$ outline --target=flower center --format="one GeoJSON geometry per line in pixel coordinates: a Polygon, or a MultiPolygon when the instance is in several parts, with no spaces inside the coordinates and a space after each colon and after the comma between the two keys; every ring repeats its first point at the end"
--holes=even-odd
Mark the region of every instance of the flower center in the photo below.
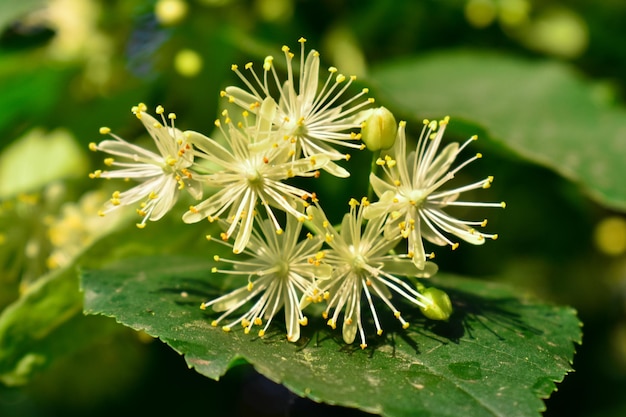
{"type": "Polygon", "coordinates": [[[286,261],[282,260],[278,262],[277,262],[275,266],[277,270],[276,274],[282,278],[286,278],[288,276],[289,272],[289,263],[286,261]]]}
{"type": "Polygon", "coordinates": [[[305,123],[304,117],[301,117],[297,120],[291,120],[287,123],[286,128],[290,132],[290,136],[296,137],[300,137],[308,135],[308,129],[305,123]]]}
{"type": "Polygon", "coordinates": [[[424,201],[428,195],[429,194],[424,191],[426,190],[418,189],[414,189],[409,191],[409,193],[405,195],[405,197],[411,205],[416,206],[420,206],[424,201]]]}
{"type": "Polygon", "coordinates": [[[363,270],[365,266],[368,262],[366,257],[362,255],[359,249],[354,247],[354,245],[349,246],[351,257],[351,266],[353,271],[356,272],[363,270]]]}
{"type": "Polygon", "coordinates": [[[261,184],[263,179],[262,175],[255,168],[251,167],[247,167],[244,171],[244,175],[250,186],[255,186],[261,184]]]}

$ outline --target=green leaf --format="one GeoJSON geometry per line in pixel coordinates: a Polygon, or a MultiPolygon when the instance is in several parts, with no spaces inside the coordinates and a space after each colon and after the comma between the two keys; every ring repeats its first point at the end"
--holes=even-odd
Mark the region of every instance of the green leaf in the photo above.
{"type": "Polygon", "coordinates": [[[10,386],[23,385],[33,373],[48,366],[53,358],[72,351],[90,340],[89,335],[97,334],[80,313],[82,306],[81,294],[77,291],[78,282],[74,268],[66,268],[54,272],[40,279],[34,284],[16,301],[5,309],[0,316],[0,382],[10,386]]]}
{"type": "Polygon", "coordinates": [[[245,360],[271,380],[283,384],[296,394],[327,403],[359,408],[365,411],[390,416],[436,415],[441,416],[538,416],[544,405],[540,398],[547,398],[568,371],[574,354],[574,342],[581,342],[580,324],[573,309],[543,305],[519,295],[514,289],[484,282],[443,275],[435,283],[450,295],[456,311],[448,322],[430,322],[408,307],[402,314],[412,322],[409,330],[402,330],[395,319],[383,325],[387,331],[383,337],[369,336],[367,350],[343,344],[340,331],[332,331],[320,320],[311,320],[298,344],[288,343],[280,323],[273,326],[264,338],[246,334],[239,328],[227,333],[210,325],[215,313],[199,310],[200,303],[217,295],[223,279],[209,272],[212,264],[203,259],[159,257],[129,260],[106,269],[82,271],[86,313],[111,316],[121,323],[159,338],[185,357],[188,365],[207,377],[218,379],[231,367],[245,360]]]}
{"type": "Polygon", "coordinates": [[[21,193],[33,191],[55,180],[84,175],[88,167],[87,158],[84,151],[79,147],[70,133],[63,129],[57,129],[46,134],[42,129],[35,128],[6,148],[0,156],[0,199],[8,198],[21,193]],[[37,169],[32,167],[45,167],[45,169],[37,169]]]}
{"type": "Polygon", "coordinates": [[[18,1],[6,1],[0,2],[0,33],[4,30],[7,25],[20,18],[27,13],[32,11],[40,7],[46,3],[42,0],[22,0],[18,1]]]}
{"type": "Polygon", "coordinates": [[[532,61],[499,54],[483,52],[454,51],[429,55],[423,57],[388,63],[373,70],[370,79],[377,91],[377,97],[394,109],[403,109],[402,117],[439,118],[449,114],[452,118],[451,127],[459,120],[472,123],[476,130],[485,130],[492,139],[502,143],[526,159],[548,167],[580,185],[598,202],[615,209],[626,210],[626,166],[623,161],[626,154],[626,110],[613,108],[598,98],[597,89],[583,80],[567,65],[551,61],[532,61]]]}

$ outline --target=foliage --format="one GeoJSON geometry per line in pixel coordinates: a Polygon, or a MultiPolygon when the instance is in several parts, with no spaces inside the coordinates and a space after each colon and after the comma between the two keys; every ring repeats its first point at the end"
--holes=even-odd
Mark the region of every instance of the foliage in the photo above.
{"type": "MultiPolygon", "coordinates": [[[[625,36],[622,18],[626,6],[618,2],[510,0],[401,1],[185,0],[119,1],[29,0],[0,3],[0,294],[0,415],[108,415],[141,403],[139,412],[166,409],[187,414],[206,411],[208,398],[227,415],[250,414],[237,408],[240,392],[250,392],[245,364],[292,391],[287,407],[304,404],[312,414],[339,415],[413,415],[426,410],[439,415],[537,415],[547,405],[546,415],[622,415],[626,407],[621,395],[626,385],[625,320],[626,190],[623,185],[625,52],[614,44],[625,36]],[[315,303],[301,341],[292,345],[285,340],[279,315],[264,339],[235,330],[227,334],[210,326],[216,314],[199,309],[199,304],[236,285],[236,278],[208,274],[213,254],[228,255],[205,241],[204,235],[219,233],[215,224],[182,225],[179,219],[192,200],[181,200],[161,222],[136,230],[124,213],[112,223],[96,223],[97,211],[114,190],[110,181],[90,181],[87,173],[103,166],[87,149],[103,124],[138,145],[150,137],[127,110],[142,101],[152,109],[161,104],[178,115],[175,126],[214,136],[214,122],[227,104],[218,95],[227,85],[242,85],[230,66],[253,61],[257,69],[267,54],[274,54],[278,73],[287,71],[279,56],[281,44],[293,46],[301,35],[321,53],[322,65],[358,75],[350,94],[364,88],[407,126],[407,136],[417,137],[424,118],[452,117],[444,141],[462,141],[477,133],[480,140],[470,146],[485,157],[460,172],[455,182],[494,174],[493,188],[479,191],[490,201],[507,200],[507,209],[488,218],[499,239],[480,248],[462,244],[456,251],[438,250],[436,261],[441,271],[431,280],[419,281],[447,292],[456,311],[447,323],[427,320],[416,308],[399,301],[411,327],[404,331],[395,320],[384,321],[385,335],[368,337],[375,325],[367,318],[368,346],[364,351],[342,342],[341,329],[333,331],[318,320],[323,308],[315,303]],[[188,373],[175,355],[154,359],[161,343],[145,344],[144,332],[128,333],[127,327],[143,330],[184,355],[188,365],[207,378],[188,373]],[[176,387],[163,388],[155,377],[162,371],[177,374],[176,387]],[[124,327],[92,314],[114,316],[124,327]],[[581,343],[579,320],[585,323],[585,345],[581,343]],[[78,268],[82,269],[84,294],[79,291],[78,268]]],[[[372,153],[354,151],[350,162],[340,162],[353,176],[341,182],[323,172],[315,187],[331,221],[339,223],[348,198],[365,196],[372,153]]],[[[482,216],[479,209],[462,210],[459,218],[482,216]]],[[[254,384],[252,399],[263,404],[260,384],[254,384]]]]}

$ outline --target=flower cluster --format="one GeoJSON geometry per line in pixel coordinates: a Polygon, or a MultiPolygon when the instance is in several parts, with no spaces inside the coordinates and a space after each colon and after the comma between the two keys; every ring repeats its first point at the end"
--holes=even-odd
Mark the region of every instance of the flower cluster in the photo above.
{"type": "Polygon", "coordinates": [[[475,245],[498,236],[477,230],[488,222],[456,219],[445,210],[451,206],[504,207],[504,203],[480,203],[458,200],[461,193],[491,186],[492,177],[457,188],[442,189],[465,165],[481,157],[479,153],[453,168],[454,161],[475,137],[462,144],[452,143],[439,150],[448,120],[426,121],[414,152],[407,153],[406,122],[397,123],[389,110],[368,108],[372,101],[366,88],[355,93],[351,87],[356,77],[342,75],[331,66],[325,81],[320,82],[320,54],[315,50],[305,53],[305,39],[300,39],[301,51],[298,68],[294,68],[294,55],[286,45],[282,49],[286,62],[286,80],[282,81],[271,55],[264,60],[262,74],[255,71],[251,62],[244,66],[247,76],[234,64],[232,68],[247,88],[227,87],[221,94],[237,111],[236,116],[224,109],[212,137],[191,130],[181,131],[174,126],[175,114],[165,115],[161,105],[156,110],[161,122],[148,114],[143,103],[132,109],[153,139],[156,150],[148,150],[114,135],[107,127],[100,132],[113,138],[89,145],[91,149],[111,155],[103,161],[112,171],[96,170],[92,178],[117,178],[139,182],[127,191],[115,191],[99,214],[104,215],[122,206],[135,205],[141,220],[136,226],[143,228],[148,220],[157,221],[173,208],[185,189],[195,201],[182,217],[187,224],[207,220],[220,226],[219,237],[207,236],[208,241],[230,247],[233,257],[214,256],[216,265],[211,272],[245,280],[239,288],[200,305],[202,309],[210,308],[221,315],[211,322],[228,332],[239,324],[247,334],[257,325],[259,336],[264,336],[277,313],[284,311],[287,340],[294,342],[300,338],[301,328],[310,322],[304,311],[312,303],[326,303],[322,315],[332,329],[341,323],[343,340],[350,345],[359,337],[360,346],[365,349],[367,328],[371,326],[378,336],[384,333],[376,306],[385,305],[404,329],[410,325],[401,314],[400,308],[418,308],[430,319],[446,320],[453,311],[446,293],[405,278],[430,278],[438,269],[425,250],[423,240],[439,245],[459,246],[450,235],[475,245]],[[293,182],[294,178],[317,178],[321,171],[342,179],[351,173],[336,162],[351,158],[336,147],[375,151],[373,168],[369,178],[371,194],[379,198],[372,203],[366,198],[349,197],[349,209],[337,227],[330,221],[313,188],[301,188],[311,180],[293,182]]]}

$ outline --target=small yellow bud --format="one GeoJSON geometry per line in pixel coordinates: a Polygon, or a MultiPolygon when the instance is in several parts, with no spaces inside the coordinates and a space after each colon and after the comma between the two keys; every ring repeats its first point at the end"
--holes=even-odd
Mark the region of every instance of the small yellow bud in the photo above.
{"type": "Polygon", "coordinates": [[[383,149],[388,149],[392,147],[396,140],[397,126],[396,119],[390,111],[384,107],[379,107],[372,112],[365,122],[361,130],[361,139],[370,151],[377,151],[383,149]]]}
{"type": "Polygon", "coordinates": [[[425,307],[420,307],[421,312],[428,318],[432,320],[447,321],[453,312],[453,308],[449,296],[443,291],[439,289],[431,287],[422,291],[422,295],[431,303],[425,307]]]}

